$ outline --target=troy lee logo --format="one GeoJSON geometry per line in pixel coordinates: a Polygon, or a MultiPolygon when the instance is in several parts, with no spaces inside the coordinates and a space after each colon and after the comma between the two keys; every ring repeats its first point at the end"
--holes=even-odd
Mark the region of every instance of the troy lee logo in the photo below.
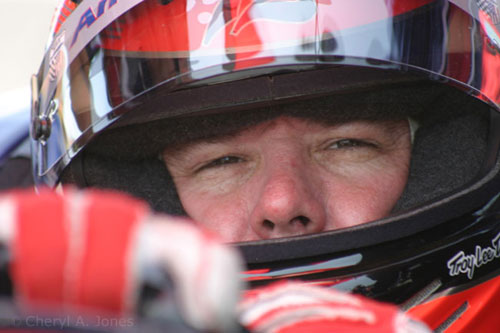
{"type": "Polygon", "coordinates": [[[469,279],[473,278],[475,268],[478,268],[500,257],[500,233],[498,233],[496,237],[491,241],[492,245],[484,248],[478,245],[476,245],[474,254],[467,255],[462,251],[459,252],[448,261],[447,264],[450,276],[456,276],[460,274],[466,274],[469,279]]]}

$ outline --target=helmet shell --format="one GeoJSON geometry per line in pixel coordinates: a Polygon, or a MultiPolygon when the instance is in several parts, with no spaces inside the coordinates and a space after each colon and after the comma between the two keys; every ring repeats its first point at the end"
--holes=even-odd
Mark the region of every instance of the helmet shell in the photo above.
{"type": "MultiPolygon", "coordinates": [[[[468,107],[467,115],[487,119],[487,125],[476,126],[465,117],[453,131],[447,132],[429,120],[429,127],[442,134],[443,146],[462,146],[460,150],[449,150],[448,155],[425,147],[415,184],[424,184],[410,196],[420,200],[402,209],[400,214],[361,226],[306,236],[238,244],[249,265],[243,276],[255,286],[279,279],[298,279],[363,294],[376,299],[393,302],[409,309],[433,297],[457,293],[491,279],[498,281],[500,238],[498,193],[500,163],[498,159],[500,90],[498,71],[500,67],[500,25],[498,5],[494,1],[416,0],[285,1],[225,0],[204,1],[184,0],[163,1],[151,0],[83,0],[70,8],[71,14],[61,11],[39,72],[32,82],[32,137],[34,178],[39,185],[57,186],[65,170],[86,167],[79,159],[91,148],[102,152],[143,140],[132,129],[143,125],[171,123],[174,130],[179,119],[223,112],[244,113],[247,109],[325,96],[364,91],[377,87],[407,87],[411,89],[392,89],[411,105],[449,105],[444,119],[454,120],[460,107],[468,107]],[[484,137],[480,158],[467,153],[475,144],[471,132],[476,129],[484,137]],[[98,138],[120,131],[127,134],[103,146],[98,138]],[[441,86],[459,93],[445,99],[433,93],[441,86]],[[460,186],[440,182],[445,173],[460,186]],[[441,173],[433,174],[433,167],[446,164],[441,173]],[[476,163],[474,175],[467,167],[468,162],[476,163]],[[427,197],[427,192],[441,187],[445,189],[427,197]],[[422,82],[432,87],[422,94],[422,82]]],[[[439,113],[433,109],[425,114],[427,120],[439,113]]],[[[428,319],[434,328],[442,324],[439,320],[428,319]]],[[[430,318],[421,310],[414,310],[415,315],[430,318]]],[[[101,178],[114,177],[108,171],[101,178]]],[[[147,154],[156,152],[152,144],[147,154]]]]}

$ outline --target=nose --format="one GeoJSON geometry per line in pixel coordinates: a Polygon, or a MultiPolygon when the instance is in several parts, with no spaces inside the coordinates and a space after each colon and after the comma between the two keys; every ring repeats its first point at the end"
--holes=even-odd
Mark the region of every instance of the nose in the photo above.
{"type": "Polygon", "coordinates": [[[325,208],[318,190],[311,178],[314,178],[312,174],[307,175],[307,170],[302,166],[292,162],[287,166],[277,163],[270,163],[266,169],[260,185],[261,190],[256,193],[261,193],[251,215],[251,227],[260,239],[264,239],[294,236],[315,233],[324,230],[326,217],[325,208]]]}

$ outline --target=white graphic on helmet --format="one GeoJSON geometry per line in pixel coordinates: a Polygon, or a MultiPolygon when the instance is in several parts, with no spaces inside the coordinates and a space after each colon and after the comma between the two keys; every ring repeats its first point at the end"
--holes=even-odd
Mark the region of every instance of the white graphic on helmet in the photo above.
{"type": "Polygon", "coordinates": [[[477,3],[479,8],[485,12],[490,18],[492,21],[492,23],[496,25],[500,23],[500,12],[497,4],[496,1],[492,0],[478,0],[477,3]]]}
{"type": "MultiPolygon", "coordinates": [[[[249,1],[239,2],[237,14],[227,22],[224,18],[224,1],[219,1],[209,19],[206,23],[199,21],[203,24],[207,24],[203,45],[209,45],[217,33],[227,26],[230,28],[230,34],[236,36],[248,25],[252,22],[258,20],[267,20],[294,23],[303,23],[314,19],[316,14],[317,3],[303,0],[285,3],[265,0],[251,0],[249,1]],[[300,8],[300,10],[291,10],[286,12],[286,15],[283,15],[285,6],[289,8],[293,6],[300,8]]],[[[203,1],[203,5],[214,4],[218,1],[203,1]]],[[[319,0],[318,3],[321,3],[326,0],[319,0]]],[[[208,19],[208,15],[203,18],[208,19]]]]}
{"type": "Polygon", "coordinates": [[[496,237],[491,241],[492,245],[484,248],[476,244],[475,253],[467,255],[462,251],[459,252],[448,261],[447,264],[450,276],[456,276],[460,274],[466,274],[469,279],[473,278],[475,269],[480,267],[500,257],[500,233],[498,233],[496,237]]]}

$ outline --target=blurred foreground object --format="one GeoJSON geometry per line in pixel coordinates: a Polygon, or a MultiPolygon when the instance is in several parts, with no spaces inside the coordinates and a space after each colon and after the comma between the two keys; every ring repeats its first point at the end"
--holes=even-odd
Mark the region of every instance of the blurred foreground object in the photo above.
{"type": "Polygon", "coordinates": [[[237,273],[242,269],[240,258],[234,250],[219,243],[212,237],[202,232],[185,219],[152,215],[147,205],[118,193],[103,193],[96,191],[78,192],[66,188],[64,197],[48,190],[37,195],[31,192],[15,192],[2,196],[0,203],[0,231],[2,243],[9,246],[11,256],[10,273],[14,287],[14,298],[23,310],[61,312],[71,314],[105,314],[113,317],[132,316],[139,312],[154,317],[155,303],[143,299],[141,292],[145,286],[154,287],[157,282],[168,281],[157,287],[165,289],[170,306],[177,307],[178,314],[192,327],[202,330],[227,332],[235,329],[235,306],[239,298],[241,283],[237,273]]]}

